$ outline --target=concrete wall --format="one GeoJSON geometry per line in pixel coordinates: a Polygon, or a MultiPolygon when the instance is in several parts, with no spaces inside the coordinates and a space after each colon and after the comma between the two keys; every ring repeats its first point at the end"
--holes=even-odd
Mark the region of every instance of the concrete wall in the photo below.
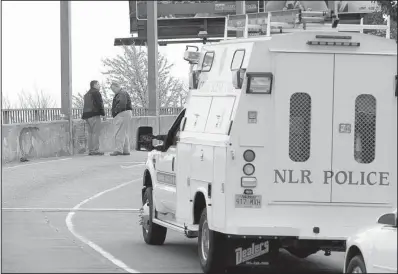
{"type": "MultiPolygon", "coordinates": [[[[68,148],[69,138],[68,129],[68,121],[57,121],[53,122],[46,122],[27,124],[20,124],[2,125],[2,163],[17,161],[22,157],[29,159],[51,157],[67,156],[72,155],[68,148]]],[[[88,134],[86,121],[76,119],[73,123],[73,132],[74,154],[80,154],[87,153],[87,138],[88,134]]],[[[100,142],[100,149],[105,152],[110,152],[114,150],[115,142],[114,136],[115,130],[112,118],[102,123],[100,142]]],[[[130,130],[130,141],[131,149],[134,149],[136,137],[136,131],[139,126],[156,126],[156,117],[133,117],[131,121],[130,130]]],[[[161,134],[165,134],[174,121],[177,116],[161,116],[161,134]]],[[[158,131],[154,127],[154,134],[158,131]]]]}

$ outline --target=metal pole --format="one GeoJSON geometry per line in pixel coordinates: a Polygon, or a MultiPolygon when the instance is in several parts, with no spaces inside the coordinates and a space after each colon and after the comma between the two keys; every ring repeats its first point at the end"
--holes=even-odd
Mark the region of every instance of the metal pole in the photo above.
{"type": "Polygon", "coordinates": [[[61,111],[64,116],[68,119],[69,139],[69,152],[72,156],[74,154],[73,147],[73,128],[72,105],[72,74],[71,67],[72,69],[71,52],[71,20],[70,16],[71,12],[71,1],[60,1],[60,23],[61,65],[61,111]]]}
{"type": "Polygon", "coordinates": [[[338,1],[334,1],[333,5],[334,3],[334,11],[336,16],[338,17],[339,12],[338,5],[338,1]]]}
{"type": "Polygon", "coordinates": [[[246,12],[246,10],[245,1],[236,1],[236,13],[237,15],[241,14],[245,14],[246,12]]]}
{"type": "MultiPolygon", "coordinates": [[[[245,1],[236,1],[236,14],[238,15],[247,13],[246,12],[246,10],[245,1]]],[[[237,31],[237,37],[243,37],[245,31],[237,31]]]]}
{"type": "Polygon", "coordinates": [[[388,15],[387,18],[387,22],[386,37],[388,39],[390,39],[390,34],[391,26],[390,15],[388,15]]]}
{"type": "Polygon", "coordinates": [[[157,1],[147,1],[147,39],[148,61],[148,108],[150,116],[156,116],[157,124],[158,134],[160,134],[160,121],[159,104],[158,75],[158,38],[157,15],[157,1]]]}

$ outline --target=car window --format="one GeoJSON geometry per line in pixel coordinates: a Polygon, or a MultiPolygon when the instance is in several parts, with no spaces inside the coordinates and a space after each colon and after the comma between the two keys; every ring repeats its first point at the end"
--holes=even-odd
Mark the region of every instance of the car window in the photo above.
{"type": "Polygon", "coordinates": [[[206,52],[202,65],[202,72],[208,72],[210,71],[212,67],[215,54],[214,52],[206,52]]]}

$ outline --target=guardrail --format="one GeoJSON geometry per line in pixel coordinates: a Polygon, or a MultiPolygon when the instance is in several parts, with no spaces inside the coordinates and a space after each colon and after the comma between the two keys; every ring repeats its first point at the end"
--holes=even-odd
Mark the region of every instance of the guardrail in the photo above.
{"type": "MultiPolygon", "coordinates": [[[[44,109],[12,109],[2,110],[2,124],[28,123],[37,122],[41,122],[62,120],[62,115],[61,108],[48,108],[44,109]]],[[[180,107],[167,107],[163,108],[160,108],[160,115],[178,115],[182,108],[180,107]]],[[[145,108],[133,108],[132,113],[133,116],[148,116],[149,111],[145,108]]],[[[73,119],[81,119],[81,117],[84,109],[74,108],[73,107],[72,112],[73,119]]],[[[111,109],[105,108],[105,113],[108,118],[112,117],[111,113],[111,109]]]]}

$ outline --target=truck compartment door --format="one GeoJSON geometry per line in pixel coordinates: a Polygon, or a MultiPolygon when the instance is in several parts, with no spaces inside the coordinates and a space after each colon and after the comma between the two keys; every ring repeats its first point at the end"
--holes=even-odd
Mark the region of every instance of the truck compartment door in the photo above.
{"type": "Polygon", "coordinates": [[[395,96],[394,82],[397,69],[397,56],[367,55],[351,55],[335,54],[335,61],[333,146],[333,161],[332,165],[333,173],[328,180],[332,187],[332,202],[339,203],[347,202],[354,203],[387,204],[393,202],[394,196],[396,201],[397,140],[396,133],[397,98],[395,96]]]}
{"type": "Polygon", "coordinates": [[[191,171],[190,159],[192,154],[192,145],[184,143],[179,143],[177,147],[177,162],[176,177],[177,185],[177,199],[176,214],[177,222],[180,223],[193,224],[193,219],[192,208],[193,204],[191,201],[190,181],[189,183],[191,171]]]}
{"type": "Polygon", "coordinates": [[[185,131],[201,133],[205,131],[206,123],[208,119],[209,110],[212,102],[212,97],[200,96],[191,96],[189,105],[191,106],[187,110],[186,116],[187,118],[186,122],[185,131]]]}
{"type": "Polygon", "coordinates": [[[334,58],[332,54],[280,53],[276,53],[273,62],[275,66],[275,84],[273,94],[275,113],[273,150],[274,164],[272,168],[265,167],[272,175],[269,182],[271,192],[269,198],[275,202],[330,202],[331,186],[324,183],[324,170],[331,170],[332,132],[333,71],[333,64],[334,58]]]}

